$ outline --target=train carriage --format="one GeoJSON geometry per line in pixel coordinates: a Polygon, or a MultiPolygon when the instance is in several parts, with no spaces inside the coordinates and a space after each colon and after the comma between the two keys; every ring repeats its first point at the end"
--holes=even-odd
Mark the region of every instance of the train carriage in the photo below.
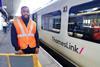
{"type": "Polygon", "coordinates": [[[100,56],[99,52],[100,48],[100,21],[100,16],[99,18],[100,12],[100,1],[94,0],[58,0],[58,1],[42,9],[37,12],[37,19],[39,35],[40,39],[45,45],[49,47],[58,53],[63,57],[68,60],[75,65],[81,67],[99,67],[100,65],[100,56]],[[96,23],[93,23],[91,22],[95,20],[96,20],[96,23]]]}

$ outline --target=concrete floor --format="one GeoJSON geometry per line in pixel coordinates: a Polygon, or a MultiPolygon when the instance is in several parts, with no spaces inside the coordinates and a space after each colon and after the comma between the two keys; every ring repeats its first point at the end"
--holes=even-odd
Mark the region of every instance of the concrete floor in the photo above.
{"type": "MultiPolygon", "coordinates": [[[[52,56],[47,53],[44,49],[40,47],[40,48],[38,56],[39,60],[42,65],[42,67],[62,67],[52,56]]],[[[0,32],[0,53],[15,53],[16,51],[15,52],[14,48],[11,43],[10,32],[9,30],[6,34],[2,32],[0,32]]],[[[8,67],[7,62],[7,57],[5,56],[0,56],[0,67],[8,67]]],[[[15,65],[15,67],[16,67],[16,66],[15,65]]]]}
{"type": "Polygon", "coordinates": [[[9,30],[6,34],[1,31],[0,32],[0,53],[12,53],[16,52],[14,49],[14,48],[11,43],[10,31],[9,30]]]}

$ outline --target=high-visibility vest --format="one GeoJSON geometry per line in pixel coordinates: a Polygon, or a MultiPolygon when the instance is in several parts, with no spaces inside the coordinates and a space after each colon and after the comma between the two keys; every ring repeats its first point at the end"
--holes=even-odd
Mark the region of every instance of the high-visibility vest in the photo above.
{"type": "Polygon", "coordinates": [[[18,46],[19,44],[20,49],[25,49],[29,46],[31,48],[37,47],[36,46],[36,41],[35,37],[36,29],[36,23],[34,21],[33,22],[31,18],[29,21],[27,27],[26,26],[21,17],[19,17],[15,20],[14,20],[13,24],[14,24],[17,34],[18,42],[18,46]]]}

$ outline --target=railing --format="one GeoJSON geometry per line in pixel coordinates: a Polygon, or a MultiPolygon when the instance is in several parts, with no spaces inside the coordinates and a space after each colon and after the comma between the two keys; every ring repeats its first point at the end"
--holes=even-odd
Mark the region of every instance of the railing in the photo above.
{"type": "MultiPolygon", "coordinates": [[[[6,54],[2,53],[1,55],[0,53],[0,57],[6,57],[7,62],[7,66],[10,67],[19,67],[19,66],[21,67],[25,66],[23,67],[28,67],[26,66],[31,67],[42,67],[42,66],[39,61],[37,54],[6,54]],[[17,65],[18,66],[16,66],[16,65],[17,65]],[[22,65],[23,66],[21,66],[21,65],[22,65]]],[[[1,61],[1,60],[0,59],[0,61],[1,61]]]]}

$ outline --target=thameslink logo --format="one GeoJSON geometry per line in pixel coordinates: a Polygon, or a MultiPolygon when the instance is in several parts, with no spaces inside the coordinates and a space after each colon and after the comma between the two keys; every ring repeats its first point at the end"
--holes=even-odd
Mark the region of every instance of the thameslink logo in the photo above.
{"type": "Polygon", "coordinates": [[[67,43],[61,42],[61,41],[56,39],[56,38],[52,36],[52,40],[60,45],[69,49],[77,53],[81,54],[84,48],[80,48],[80,49],[76,46],[78,45],[71,45],[71,43],[65,42],[67,43]]]}

